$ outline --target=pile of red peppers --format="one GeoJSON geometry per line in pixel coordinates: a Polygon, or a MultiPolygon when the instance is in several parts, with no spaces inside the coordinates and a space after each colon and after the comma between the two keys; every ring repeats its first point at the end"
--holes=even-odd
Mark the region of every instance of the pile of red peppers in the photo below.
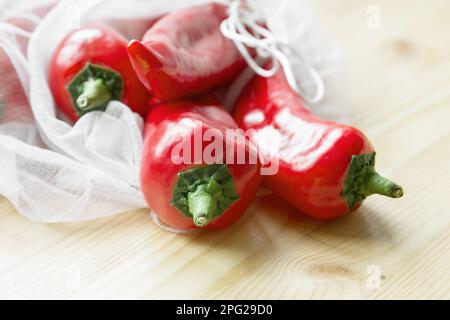
{"type": "Polygon", "coordinates": [[[247,66],[234,44],[221,34],[219,25],[227,16],[227,6],[211,3],[167,14],[152,24],[142,40],[128,40],[112,29],[98,25],[86,26],[67,35],[58,46],[50,63],[49,82],[56,105],[70,120],[75,121],[88,112],[105,110],[111,100],[121,101],[134,111],[146,118],[141,173],[141,187],[149,206],[165,224],[183,230],[201,228],[215,229],[227,227],[239,219],[254,200],[261,183],[294,206],[302,213],[312,217],[325,220],[338,218],[358,208],[366,197],[375,193],[398,199],[404,193],[399,185],[379,175],[375,170],[375,150],[365,135],[356,128],[320,119],[312,114],[302,99],[289,85],[282,70],[270,78],[255,76],[247,85],[238,98],[232,115],[214,98],[213,91],[228,85],[240,75],[247,66]],[[278,164],[276,172],[269,175],[261,174],[266,165],[274,162],[278,164]],[[275,136],[277,140],[276,153],[271,142],[275,136]],[[206,154],[210,155],[209,159],[199,156],[206,154]],[[241,161],[241,157],[255,161],[241,161]]]}

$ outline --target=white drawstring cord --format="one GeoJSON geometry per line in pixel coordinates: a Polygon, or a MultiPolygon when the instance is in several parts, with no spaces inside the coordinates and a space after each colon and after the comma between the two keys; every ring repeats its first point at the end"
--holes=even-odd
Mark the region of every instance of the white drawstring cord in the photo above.
{"type": "MultiPolygon", "coordinates": [[[[325,94],[325,89],[323,79],[319,73],[311,64],[307,63],[303,57],[299,52],[288,46],[285,46],[284,50],[280,50],[276,49],[275,54],[281,64],[286,76],[287,81],[293,89],[295,91],[304,97],[308,101],[312,103],[316,103],[322,100],[325,94]],[[310,75],[314,83],[316,88],[316,92],[314,96],[309,96],[303,91],[299,85],[290,63],[285,52],[287,51],[291,51],[295,57],[300,59],[307,68],[310,75]]],[[[284,46],[281,43],[280,46],[284,46]]]]}
{"type": "Polygon", "coordinates": [[[26,38],[30,38],[31,37],[31,33],[20,28],[11,24],[4,22],[0,21],[0,30],[4,31],[9,34],[26,37],[26,38]]]}
{"type": "Polygon", "coordinates": [[[19,18],[27,20],[34,23],[36,25],[40,23],[42,19],[37,15],[31,12],[26,12],[26,11],[7,9],[9,10],[3,10],[4,16],[2,16],[2,19],[5,20],[12,18],[19,18]]]}
{"type": "Polygon", "coordinates": [[[306,60],[301,54],[290,46],[277,40],[271,31],[260,24],[261,20],[257,17],[256,13],[250,10],[242,4],[241,0],[233,0],[229,5],[229,17],[222,22],[220,26],[220,30],[225,37],[232,40],[238,50],[248,65],[257,75],[267,78],[274,76],[281,65],[287,80],[292,89],[302,96],[306,100],[311,103],[317,103],[325,96],[325,89],[323,80],[318,71],[310,64],[306,60]],[[302,89],[298,83],[288,57],[289,55],[294,56],[300,60],[307,69],[315,85],[316,89],[315,95],[309,97],[302,89]],[[266,69],[257,63],[257,58],[271,59],[272,63],[270,69],[266,69]],[[256,50],[258,57],[254,58],[250,53],[249,48],[256,50]]]}
{"type": "Polygon", "coordinates": [[[41,22],[41,18],[37,15],[33,13],[19,10],[8,9],[6,10],[2,10],[2,15],[0,23],[0,29],[10,34],[24,37],[29,38],[31,37],[31,33],[23,29],[5,21],[5,20],[14,18],[18,18],[28,20],[36,25],[41,22]]]}
{"type": "MultiPolygon", "coordinates": [[[[5,51],[7,55],[12,56],[17,58],[11,60],[16,70],[22,84],[25,89],[26,87],[25,93],[28,97],[29,91],[29,78],[24,74],[29,74],[28,67],[28,61],[17,45],[14,36],[24,37],[28,39],[32,37],[32,32],[27,31],[11,23],[0,21],[0,32],[4,32],[8,37],[1,37],[0,42],[0,47],[5,51]]],[[[42,19],[35,14],[22,11],[8,10],[4,10],[2,19],[21,18],[30,21],[37,25],[42,19]]]]}
{"type": "Polygon", "coordinates": [[[245,11],[245,20],[243,16],[245,10],[240,10],[241,5],[240,1],[232,1],[229,7],[229,17],[222,22],[220,26],[220,29],[223,35],[233,41],[238,50],[251,69],[257,74],[263,77],[269,78],[276,74],[278,67],[278,62],[274,55],[270,53],[275,49],[271,47],[275,42],[270,31],[258,26],[256,28],[257,22],[255,14],[247,11],[245,11]],[[259,65],[249,52],[248,48],[256,49],[258,54],[259,55],[265,58],[272,57],[272,65],[270,69],[265,69],[259,65]],[[247,31],[247,28],[254,31],[254,35],[247,31]],[[242,24],[246,22],[246,26],[242,24]]]}

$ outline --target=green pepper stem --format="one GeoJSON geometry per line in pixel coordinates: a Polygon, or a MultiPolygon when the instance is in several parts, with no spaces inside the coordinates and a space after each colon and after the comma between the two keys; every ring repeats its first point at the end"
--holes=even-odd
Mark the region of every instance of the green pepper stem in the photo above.
{"type": "Polygon", "coordinates": [[[207,226],[212,219],[213,212],[217,209],[218,197],[208,192],[206,185],[199,185],[195,191],[188,194],[188,200],[189,210],[192,215],[195,226],[202,227],[207,226]]]}
{"type": "Polygon", "coordinates": [[[368,179],[365,194],[367,196],[374,194],[384,195],[393,198],[399,198],[403,196],[403,190],[401,186],[390,180],[386,178],[379,175],[378,173],[374,172],[372,176],[368,179]]]}
{"type": "Polygon", "coordinates": [[[187,217],[193,219],[194,224],[198,227],[205,227],[212,221],[222,215],[233,203],[239,199],[239,195],[237,195],[233,177],[226,164],[214,164],[193,168],[179,173],[175,187],[171,204],[187,217]]]}
{"type": "Polygon", "coordinates": [[[403,190],[401,186],[379,175],[375,170],[375,153],[367,153],[369,154],[353,155],[343,186],[342,195],[347,202],[349,209],[353,209],[357,204],[362,202],[366,197],[374,194],[378,194],[394,198],[399,198],[403,196],[403,190]]]}
{"type": "Polygon", "coordinates": [[[106,87],[102,79],[92,79],[92,78],[83,83],[82,89],[83,93],[77,98],[76,102],[79,109],[85,112],[104,105],[108,103],[112,99],[112,95],[106,87]]]}

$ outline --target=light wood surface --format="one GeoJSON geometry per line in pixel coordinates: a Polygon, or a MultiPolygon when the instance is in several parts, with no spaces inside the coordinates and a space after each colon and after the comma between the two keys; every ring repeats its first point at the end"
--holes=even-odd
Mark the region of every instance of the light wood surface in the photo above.
{"type": "Polygon", "coordinates": [[[294,209],[272,196],[261,197],[236,226],[222,232],[179,235],[164,232],[151,223],[145,210],[87,223],[50,225],[34,224],[21,217],[5,199],[0,200],[0,298],[276,298],[339,298],[383,298],[392,299],[415,298],[450,298],[450,41],[450,1],[403,1],[352,0],[332,1],[323,0],[314,2],[319,18],[341,40],[346,56],[351,106],[355,124],[370,136],[378,150],[378,170],[403,184],[407,195],[399,201],[375,196],[369,199],[360,210],[338,221],[325,223],[298,216],[294,209]],[[368,7],[377,5],[381,14],[380,29],[367,28],[368,7]],[[376,289],[378,270],[382,281],[376,289]]]}

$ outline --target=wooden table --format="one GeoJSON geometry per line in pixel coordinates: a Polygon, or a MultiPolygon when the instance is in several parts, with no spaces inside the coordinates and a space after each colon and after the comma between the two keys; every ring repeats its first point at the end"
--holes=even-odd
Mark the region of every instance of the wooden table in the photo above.
{"type": "Polygon", "coordinates": [[[244,219],[228,230],[220,232],[177,235],[162,231],[149,221],[148,213],[143,210],[88,223],[51,225],[34,224],[21,217],[5,199],[0,200],[0,298],[9,298],[307,298],[388,298],[450,298],[450,40],[450,5],[448,1],[323,0],[315,2],[318,16],[337,35],[345,50],[354,123],[371,137],[378,150],[378,170],[403,184],[407,195],[398,201],[375,196],[370,198],[360,210],[338,221],[325,223],[298,216],[294,209],[272,196],[263,197],[253,205],[244,219]],[[379,9],[381,21],[379,26],[371,20],[379,9]]]}

